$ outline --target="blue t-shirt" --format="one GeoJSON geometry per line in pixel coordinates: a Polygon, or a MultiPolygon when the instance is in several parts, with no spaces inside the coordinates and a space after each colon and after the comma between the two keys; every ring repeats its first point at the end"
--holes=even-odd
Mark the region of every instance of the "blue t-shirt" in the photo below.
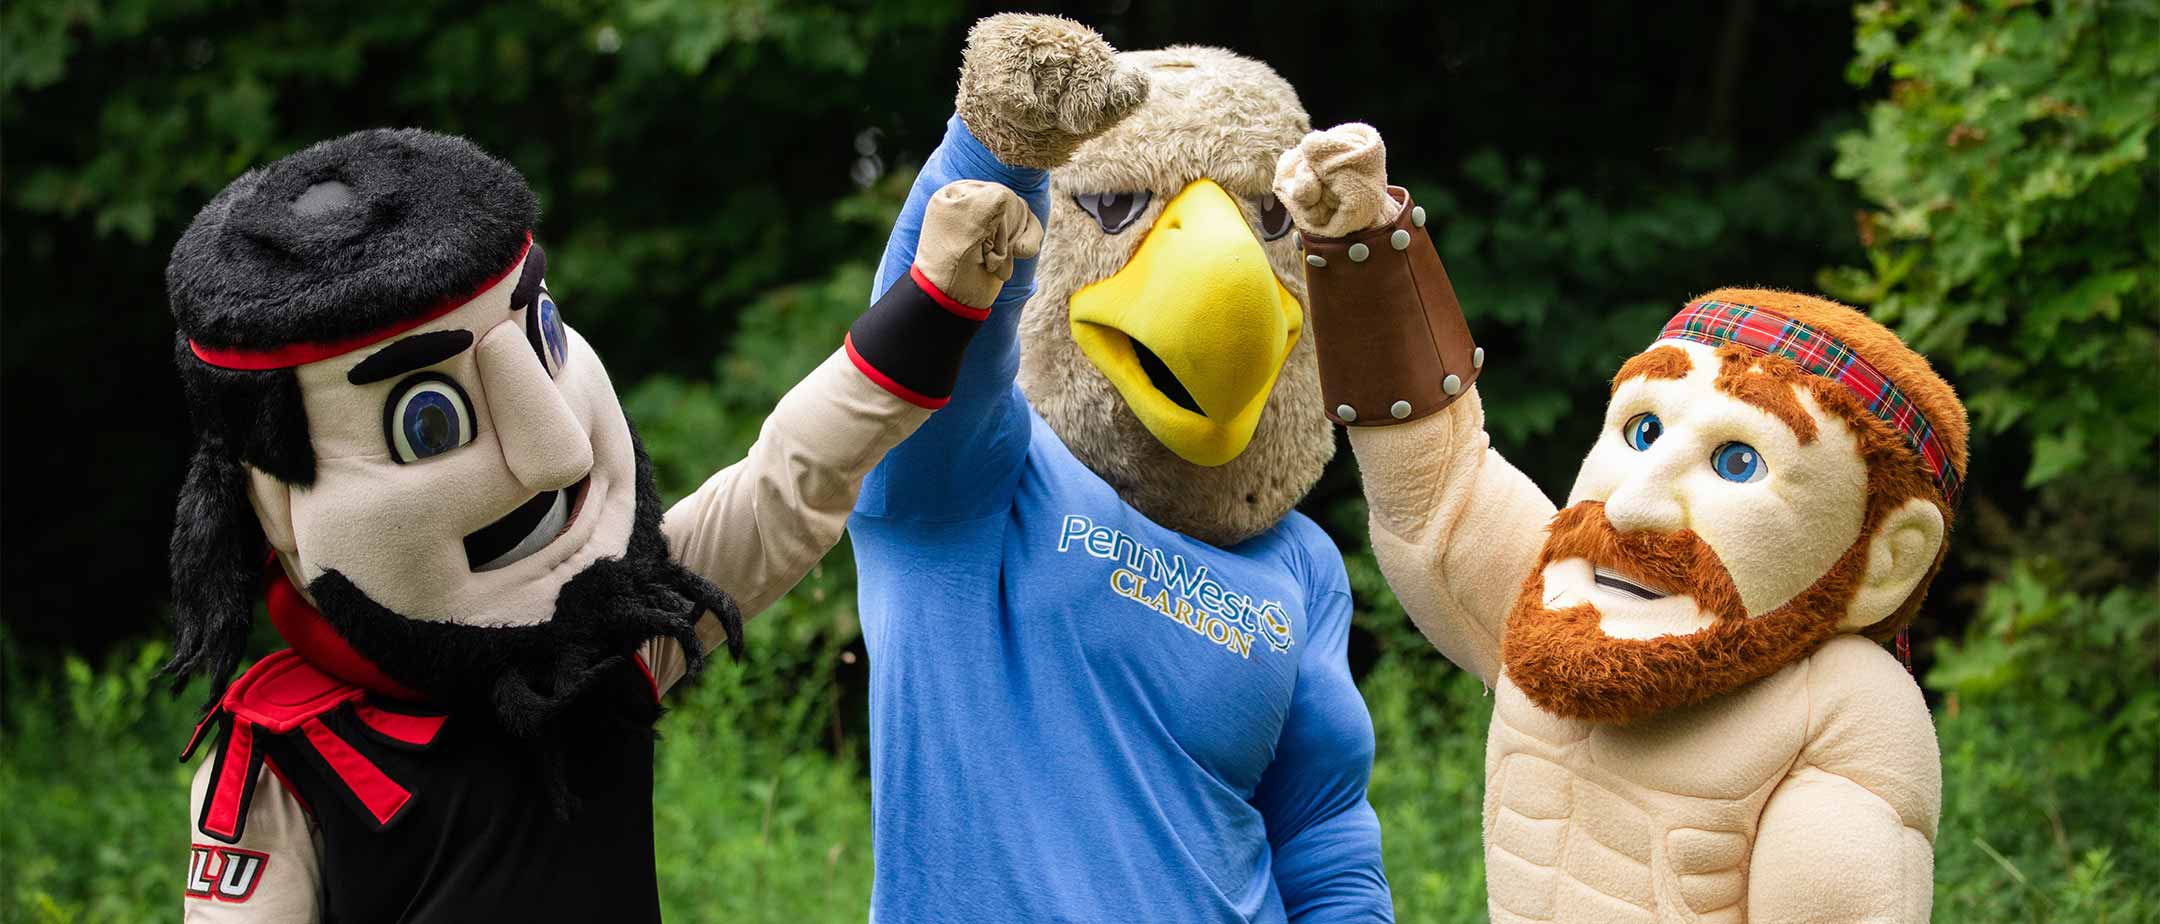
{"type": "MultiPolygon", "coordinates": [[[[875,877],[872,917],[880,922],[1325,922],[1391,920],[1377,820],[1365,797],[1373,749],[1371,724],[1344,657],[1352,606],[1342,563],[1326,534],[1294,512],[1259,536],[1223,549],[1154,524],[1075,458],[1014,386],[1019,310],[1032,291],[1033,260],[1018,265],[968,351],[953,399],[868,476],[850,526],[860,574],[860,607],[870,660],[875,877]]],[[[953,179],[983,179],[1010,186],[1046,219],[1048,175],[998,163],[955,118],[916,183],[885,254],[876,289],[879,295],[910,267],[927,196],[953,179]]]]}

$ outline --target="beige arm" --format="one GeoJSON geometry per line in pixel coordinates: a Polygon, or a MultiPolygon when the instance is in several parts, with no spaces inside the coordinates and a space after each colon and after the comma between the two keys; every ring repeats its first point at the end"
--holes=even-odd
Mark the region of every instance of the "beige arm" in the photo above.
{"type": "MultiPolygon", "coordinates": [[[[911,434],[932,412],[901,399],[872,382],[839,350],[781,399],[744,459],[718,472],[667,512],[661,524],[675,558],[731,595],[747,620],[792,588],[840,540],[862,480],[887,452],[911,434]]],[[[686,661],[677,646],[657,639],[646,646],[645,660],[662,692],[682,676],[686,661]]],[[[717,620],[707,615],[696,627],[707,651],[725,639],[717,620]]]]}
{"type": "Polygon", "coordinates": [[[244,922],[276,922],[280,924],[311,924],[319,920],[319,844],[312,820],[266,763],[259,771],[240,843],[228,845],[195,829],[208,793],[213,760],[203,760],[194,776],[188,821],[191,840],[183,902],[183,918],[189,924],[240,924],[244,922]]]}
{"type": "Polygon", "coordinates": [[[1379,564],[1407,614],[1442,654],[1489,685],[1496,683],[1500,667],[1500,643],[1509,607],[1534,566],[1555,507],[1528,478],[1489,447],[1479,394],[1474,385],[1462,398],[1435,414],[1398,426],[1349,428],[1369,506],[1371,542],[1379,564]]]}
{"type": "MultiPolygon", "coordinates": [[[[916,292],[916,283],[904,280],[860,318],[844,346],[786,394],[763,424],[745,459],[717,473],[667,512],[661,525],[676,559],[733,596],[746,621],[789,590],[839,541],[864,478],[888,452],[912,434],[932,413],[922,401],[950,391],[927,395],[913,388],[937,385],[934,376],[908,384],[896,380],[921,374],[929,356],[939,357],[948,373],[957,367],[968,338],[1013,272],[1016,262],[1037,256],[1044,229],[1017,195],[1000,185],[977,181],[956,181],[938,189],[927,204],[914,266],[937,294],[922,293],[912,300],[892,297],[903,287],[916,292]]],[[[688,659],[675,643],[655,639],[640,653],[660,693],[684,676],[688,659]]],[[[706,651],[726,640],[719,620],[707,615],[695,628],[706,651]]]]}
{"type": "Polygon", "coordinates": [[[1750,861],[1747,919],[1755,924],[1922,924],[1929,920],[1932,895],[1932,849],[1940,814],[1940,764],[1932,723],[1919,690],[1896,660],[1873,643],[1846,635],[1810,659],[1811,738],[1794,770],[1778,785],[1765,808],[1750,861]]]}

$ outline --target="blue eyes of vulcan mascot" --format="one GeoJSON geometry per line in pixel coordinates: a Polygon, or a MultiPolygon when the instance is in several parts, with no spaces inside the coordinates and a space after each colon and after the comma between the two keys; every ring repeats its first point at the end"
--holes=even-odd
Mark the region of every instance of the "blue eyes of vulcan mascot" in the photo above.
{"type": "Polygon", "coordinates": [[[568,341],[558,308],[543,284],[537,297],[537,304],[527,315],[527,336],[551,377],[557,375],[568,358],[568,341]]]}
{"type": "Polygon", "coordinates": [[[392,390],[386,410],[386,421],[392,458],[399,463],[410,463],[435,456],[469,443],[474,435],[474,414],[471,402],[462,387],[448,376],[433,372],[422,372],[406,378],[392,390]]]}
{"type": "MultiPolygon", "coordinates": [[[[1145,190],[1135,192],[1082,193],[1072,196],[1076,205],[1093,217],[1106,235],[1115,235],[1127,229],[1145,211],[1152,200],[1152,192],[1145,190]]],[[[1263,240],[1272,241],[1280,238],[1291,230],[1292,222],[1287,209],[1270,193],[1254,201],[1259,215],[1259,232],[1263,240]]]]}
{"type": "MultiPolygon", "coordinates": [[[[458,382],[440,372],[421,372],[405,378],[392,389],[385,405],[385,436],[392,459],[401,464],[416,462],[448,452],[472,442],[476,415],[470,398],[458,382]]],[[[542,285],[535,306],[527,312],[526,336],[550,377],[557,377],[569,358],[568,340],[559,308],[542,285]]]]}
{"type": "MultiPolygon", "coordinates": [[[[1768,468],[1760,455],[1750,444],[1730,440],[1718,446],[1711,455],[1711,468],[1724,480],[1737,483],[1749,483],[1759,481],[1767,476],[1768,468]]],[[[1623,426],[1622,431],[1624,442],[1637,451],[1646,451],[1664,434],[1662,422],[1655,413],[1643,413],[1630,418],[1623,426]]]]}

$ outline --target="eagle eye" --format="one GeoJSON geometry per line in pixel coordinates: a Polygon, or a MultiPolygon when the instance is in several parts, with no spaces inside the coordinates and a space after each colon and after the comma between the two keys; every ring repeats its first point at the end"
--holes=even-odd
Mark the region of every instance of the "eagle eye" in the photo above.
{"type": "Polygon", "coordinates": [[[1282,205],[1273,194],[1265,194],[1258,200],[1259,222],[1263,240],[1270,241],[1279,239],[1291,230],[1292,221],[1286,207],[1282,205]]]}
{"type": "Polygon", "coordinates": [[[1095,219],[1106,235],[1116,235],[1132,225],[1137,218],[1144,212],[1151,201],[1152,195],[1149,191],[1142,190],[1135,192],[1082,193],[1073,196],[1074,203],[1095,219]]]}

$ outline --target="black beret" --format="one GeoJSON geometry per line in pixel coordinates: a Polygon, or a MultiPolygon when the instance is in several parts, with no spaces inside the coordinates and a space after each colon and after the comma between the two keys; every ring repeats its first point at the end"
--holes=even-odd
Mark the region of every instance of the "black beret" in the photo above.
{"type": "Polygon", "coordinates": [[[467,298],[511,267],[522,253],[538,212],[536,198],[518,171],[463,138],[413,129],[374,129],[323,142],[239,177],[202,209],[175,247],[166,274],[171,309],[181,334],[201,346],[224,349],[262,349],[341,340],[388,328],[453,300],[467,298]]]}

